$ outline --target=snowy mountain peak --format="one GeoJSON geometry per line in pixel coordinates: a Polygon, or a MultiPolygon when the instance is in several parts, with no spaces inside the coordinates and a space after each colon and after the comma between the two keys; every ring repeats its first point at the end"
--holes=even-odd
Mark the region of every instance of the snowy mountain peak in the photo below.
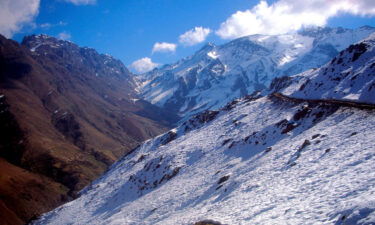
{"type": "Polygon", "coordinates": [[[354,30],[339,28],[310,28],[295,34],[273,35],[254,35],[240,38],[219,46],[209,43],[193,55],[170,65],[159,68],[140,76],[139,88],[143,97],[147,100],[157,105],[168,109],[182,116],[185,120],[194,114],[209,109],[217,109],[234,99],[264,88],[270,84],[273,78],[285,75],[294,75],[309,69],[319,67],[326,63],[339,52],[351,44],[363,39],[375,31],[373,27],[362,27],[354,30]]]}
{"type": "Polygon", "coordinates": [[[66,40],[61,40],[51,36],[44,34],[40,34],[38,35],[32,35],[24,37],[22,44],[27,47],[33,52],[34,52],[40,47],[44,45],[53,48],[60,48],[64,46],[71,45],[76,45],[71,42],[66,40]]]}
{"type": "Polygon", "coordinates": [[[335,28],[327,27],[321,27],[317,26],[319,27],[308,27],[301,29],[298,33],[304,36],[308,36],[315,37],[320,36],[326,34],[333,33],[331,32],[341,33],[349,31],[351,29],[348,29],[340,27],[335,28]]]}

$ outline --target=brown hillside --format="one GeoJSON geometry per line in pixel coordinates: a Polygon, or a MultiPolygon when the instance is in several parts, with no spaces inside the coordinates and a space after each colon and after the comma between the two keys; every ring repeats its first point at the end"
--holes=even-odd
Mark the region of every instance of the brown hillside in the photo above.
{"type": "Polygon", "coordinates": [[[0,123],[0,201],[0,221],[12,221],[16,224],[22,223],[34,216],[53,208],[75,196],[78,191],[106,170],[106,168],[122,155],[143,141],[167,130],[177,117],[169,114],[143,100],[138,100],[132,75],[121,62],[107,55],[98,54],[94,49],[81,48],[72,43],[43,35],[26,37],[21,45],[15,42],[0,36],[0,123]]]}

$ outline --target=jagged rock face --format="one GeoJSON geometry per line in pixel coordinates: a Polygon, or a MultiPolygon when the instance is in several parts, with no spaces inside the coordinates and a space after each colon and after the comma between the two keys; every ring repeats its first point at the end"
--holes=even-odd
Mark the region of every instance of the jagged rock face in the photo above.
{"type": "Polygon", "coordinates": [[[354,30],[339,28],[316,28],[303,31],[297,34],[283,35],[254,35],[237,39],[220,46],[208,44],[192,56],[186,58],[174,64],[164,66],[142,75],[138,76],[138,81],[142,95],[151,102],[177,113],[186,119],[191,115],[209,109],[214,110],[219,108],[234,99],[264,88],[270,85],[273,78],[285,75],[293,75],[315,67],[319,67],[326,63],[346,47],[366,37],[375,31],[373,27],[364,27],[354,30]]]}
{"type": "Polygon", "coordinates": [[[177,120],[176,116],[154,106],[138,97],[132,75],[122,63],[110,56],[99,54],[94,49],[82,48],[72,43],[43,35],[25,37],[21,45],[13,41],[0,37],[0,104],[1,112],[0,119],[8,122],[1,123],[0,164],[14,173],[6,174],[3,169],[0,175],[9,179],[0,179],[1,185],[0,194],[5,200],[1,202],[1,216],[11,213],[19,223],[25,222],[33,216],[50,209],[75,196],[77,191],[81,189],[104,171],[117,159],[143,141],[165,131],[177,120]],[[29,181],[36,185],[30,185],[30,190],[24,188],[29,181]],[[16,190],[13,194],[8,193],[11,186],[16,190]],[[28,206],[31,211],[24,211],[28,206]],[[20,181],[16,176],[23,177],[20,181]]]}
{"type": "Polygon", "coordinates": [[[66,68],[67,72],[71,72],[76,75],[78,73],[84,81],[94,82],[104,80],[99,78],[104,78],[108,81],[106,83],[112,87],[110,88],[116,88],[116,82],[120,82],[121,85],[127,85],[122,88],[126,93],[132,95],[131,97],[135,97],[136,95],[134,88],[134,82],[131,74],[121,61],[118,60],[109,55],[103,54],[99,54],[93,49],[86,47],[82,48],[71,42],[58,39],[44,35],[36,35],[32,36],[28,36],[23,39],[22,44],[23,45],[30,49],[31,53],[38,59],[44,60],[48,59],[54,63],[58,62],[66,68]],[[96,79],[87,79],[87,77],[99,77],[96,79]]]}

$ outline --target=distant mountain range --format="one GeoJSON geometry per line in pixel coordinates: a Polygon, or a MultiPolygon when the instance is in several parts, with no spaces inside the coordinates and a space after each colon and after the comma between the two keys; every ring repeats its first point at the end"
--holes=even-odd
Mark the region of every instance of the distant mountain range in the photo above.
{"type": "MultiPolygon", "coordinates": [[[[209,222],[195,223],[211,219],[226,224],[359,224],[364,225],[375,224],[375,159],[374,155],[375,121],[375,34],[364,40],[350,46],[339,53],[325,65],[290,77],[276,77],[271,83],[270,88],[233,101],[219,110],[203,112],[191,118],[176,128],[143,143],[112,166],[104,175],[82,191],[79,198],[44,215],[33,224],[130,224],[152,224],[159,225],[194,224],[221,224],[209,222]]],[[[242,39],[251,51],[257,51],[256,57],[267,52],[265,47],[253,44],[247,37],[242,39]]],[[[203,49],[193,57],[178,63],[175,69],[196,57],[200,59],[217,48],[212,46],[203,49]]],[[[310,58],[309,66],[324,59],[318,53],[318,59],[310,58]]],[[[330,53],[335,51],[331,44],[326,46],[330,53]]],[[[165,72],[161,77],[169,75],[173,78],[176,74],[165,72]]],[[[149,76],[157,74],[162,69],[151,72],[149,76]]],[[[329,30],[331,35],[339,30],[329,30]]],[[[303,64],[303,59],[293,65],[303,64]]],[[[220,50],[214,51],[220,56],[220,50]]]]}
{"type": "Polygon", "coordinates": [[[183,121],[189,118],[190,116],[208,109],[217,109],[234,99],[265,88],[270,84],[273,78],[285,75],[291,76],[309,69],[320,67],[326,63],[348,46],[366,37],[375,31],[373,27],[365,26],[357,29],[331,28],[315,28],[307,29],[295,34],[275,35],[253,35],[240,38],[219,46],[209,43],[193,55],[173,64],[167,65],[137,77],[141,93],[145,100],[171,111],[183,117],[183,121]]]}
{"type": "Polygon", "coordinates": [[[168,130],[179,118],[139,98],[136,92],[133,76],[121,62],[108,55],[98,54],[94,49],[82,48],[70,42],[43,35],[26,36],[21,45],[0,35],[0,128],[0,218],[1,224],[21,224],[33,217],[49,210],[75,197],[77,192],[101,174],[121,156],[145,140],[168,130]]]}

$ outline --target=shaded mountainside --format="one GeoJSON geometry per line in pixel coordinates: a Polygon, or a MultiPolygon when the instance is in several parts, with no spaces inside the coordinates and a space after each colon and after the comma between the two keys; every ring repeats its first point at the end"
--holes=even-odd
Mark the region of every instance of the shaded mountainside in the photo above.
{"type": "Polygon", "coordinates": [[[0,156],[0,221],[4,221],[8,224],[22,224],[33,216],[49,210],[70,199],[81,189],[107,169],[114,161],[143,141],[166,131],[179,118],[139,98],[136,92],[132,75],[121,62],[107,55],[98,54],[94,49],[81,48],[71,42],[59,40],[43,35],[25,37],[21,45],[0,35],[0,156]]]}
{"type": "MultiPolygon", "coordinates": [[[[183,224],[332,224],[338,225],[351,224],[369,225],[375,223],[375,168],[374,141],[375,117],[374,104],[367,104],[365,108],[360,102],[351,103],[347,100],[310,99],[306,100],[285,95],[283,90],[289,90],[291,94],[301,89],[295,82],[296,77],[275,80],[268,95],[258,94],[235,100],[219,110],[206,111],[191,118],[173,130],[147,141],[114,164],[104,175],[82,191],[80,197],[42,216],[35,224],[127,224],[131,225],[142,224],[170,225],[183,224]],[[273,92],[280,90],[283,94],[273,92]]],[[[367,75],[367,57],[373,57],[374,36],[350,47],[321,69],[333,67],[339,56],[349,60],[346,65],[356,71],[357,66],[364,65],[365,68],[354,73],[359,77],[367,75]],[[360,46],[364,42],[367,46],[357,60],[353,60],[354,46],[360,46]]],[[[351,95],[362,93],[363,89],[351,89],[351,95]]],[[[334,71],[328,70],[324,76],[331,77],[336,76],[334,71]]],[[[344,85],[355,84],[355,79],[348,79],[344,85]]],[[[315,74],[306,72],[302,74],[311,79],[315,74]]],[[[375,75],[371,72],[367,79],[370,83],[375,75]]],[[[342,83],[338,82],[332,90],[340,89],[342,83]]],[[[318,85],[315,91],[324,90],[323,85],[318,85]]]]}
{"type": "Polygon", "coordinates": [[[208,109],[217,109],[234,99],[265,88],[270,84],[273,78],[285,75],[291,76],[313,68],[321,67],[348,46],[363,39],[375,31],[373,27],[362,27],[354,30],[341,28],[314,28],[304,30],[297,34],[273,35],[253,35],[240,38],[219,46],[209,43],[193,55],[170,65],[166,65],[137,77],[143,97],[155,104],[173,111],[186,119],[190,116],[208,109]]]}

